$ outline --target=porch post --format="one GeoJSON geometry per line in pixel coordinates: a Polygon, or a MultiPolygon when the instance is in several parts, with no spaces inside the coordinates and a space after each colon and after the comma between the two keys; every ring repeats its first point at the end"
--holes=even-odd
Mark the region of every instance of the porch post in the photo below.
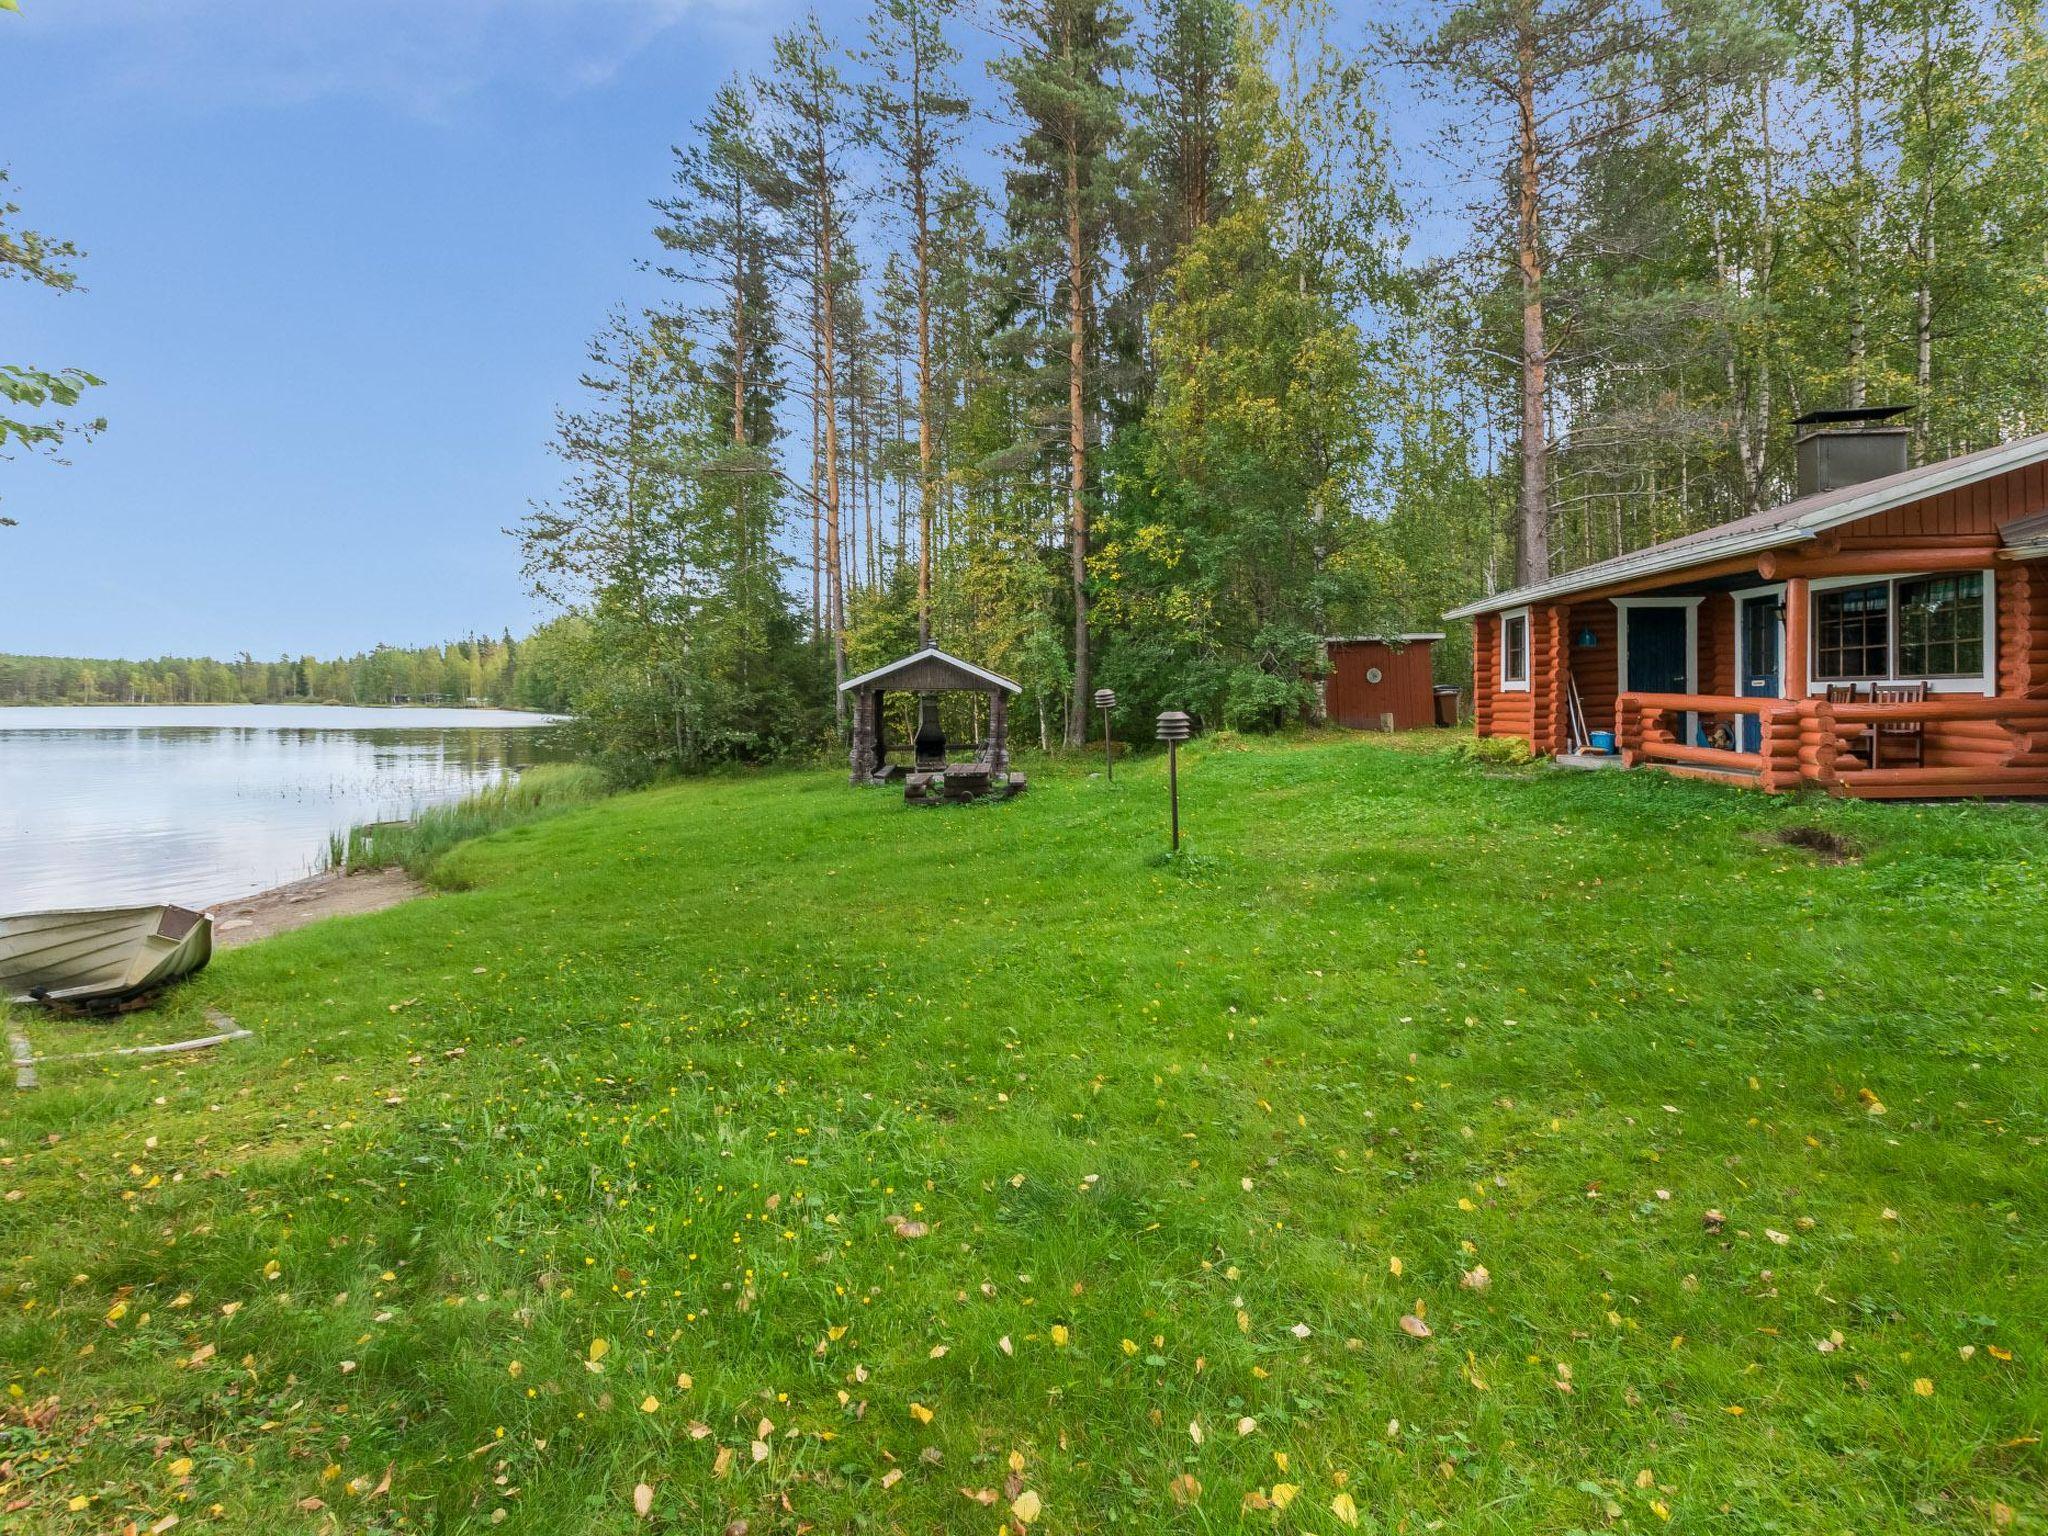
{"type": "Polygon", "coordinates": [[[1810,585],[1808,578],[1792,576],[1786,580],[1785,602],[1784,661],[1785,678],[1781,679],[1781,696],[1788,699],[1802,699],[1808,696],[1809,663],[1808,650],[1809,637],[1810,585]]]}

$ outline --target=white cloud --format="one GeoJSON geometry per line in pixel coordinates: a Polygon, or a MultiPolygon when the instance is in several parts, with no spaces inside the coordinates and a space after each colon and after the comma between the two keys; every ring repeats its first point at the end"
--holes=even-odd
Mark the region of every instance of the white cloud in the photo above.
{"type": "Polygon", "coordinates": [[[197,101],[260,101],[288,104],[338,97],[375,100],[412,114],[441,117],[486,86],[514,85],[566,95],[606,83],[643,48],[681,27],[725,45],[764,35],[795,9],[792,0],[346,0],[209,0],[201,4],[143,0],[102,0],[89,6],[58,0],[27,0],[16,41],[18,65],[37,41],[58,44],[71,53],[66,69],[87,68],[80,86],[114,95],[169,94],[197,101]]]}

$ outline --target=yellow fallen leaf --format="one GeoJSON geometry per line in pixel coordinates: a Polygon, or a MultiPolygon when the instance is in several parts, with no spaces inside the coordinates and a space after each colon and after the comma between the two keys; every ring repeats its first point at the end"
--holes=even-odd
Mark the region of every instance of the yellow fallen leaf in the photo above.
{"type": "Polygon", "coordinates": [[[1056,1347],[1066,1347],[1070,1340],[1070,1331],[1064,1324],[1053,1324],[1049,1331],[1052,1344],[1056,1347]]]}
{"type": "Polygon", "coordinates": [[[595,1362],[603,1359],[608,1352],[610,1347],[607,1341],[601,1338],[594,1338],[588,1348],[587,1356],[588,1360],[595,1362]]]}
{"type": "Polygon", "coordinates": [[[187,1475],[193,1470],[194,1462],[191,1457],[180,1457],[169,1464],[168,1471],[173,1478],[181,1478],[187,1475]]]}
{"type": "Polygon", "coordinates": [[[1332,1512],[1343,1525],[1355,1527],[1358,1523],[1358,1511],[1353,1497],[1347,1492],[1340,1492],[1334,1496],[1331,1505],[1332,1512]]]}
{"type": "Polygon", "coordinates": [[[933,1411],[919,1402],[911,1402],[909,1406],[909,1415],[921,1425],[927,1425],[931,1423],[934,1417],[933,1411]]]}
{"type": "Polygon", "coordinates": [[[653,1413],[659,1410],[660,1404],[658,1399],[652,1394],[648,1394],[641,1402],[640,1407],[643,1413],[653,1413]]]}
{"type": "Polygon", "coordinates": [[[1285,1510],[1300,1491],[1298,1485],[1282,1482],[1274,1485],[1271,1491],[1271,1500],[1276,1510],[1285,1510]]]}
{"type": "Polygon", "coordinates": [[[1935,1395],[1934,1383],[1929,1378],[1921,1377],[1914,1380],[1912,1389],[1916,1396],[1931,1397],[1935,1395]]]}
{"type": "Polygon", "coordinates": [[[1034,1490],[1023,1489],[1011,1503],[1011,1512],[1018,1522],[1027,1526],[1039,1518],[1043,1507],[1041,1498],[1034,1490]]]}

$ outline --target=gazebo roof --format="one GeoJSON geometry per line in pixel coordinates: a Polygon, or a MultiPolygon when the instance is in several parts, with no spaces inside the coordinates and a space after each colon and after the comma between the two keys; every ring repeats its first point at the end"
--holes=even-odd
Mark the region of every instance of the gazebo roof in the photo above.
{"type": "Polygon", "coordinates": [[[842,682],[839,692],[886,688],[902,691],[928,692],[954,690],[985,692],[999,689],[1015,695],[1021,692],[1020,685],[952,655],[934,646],[842,682]]]}

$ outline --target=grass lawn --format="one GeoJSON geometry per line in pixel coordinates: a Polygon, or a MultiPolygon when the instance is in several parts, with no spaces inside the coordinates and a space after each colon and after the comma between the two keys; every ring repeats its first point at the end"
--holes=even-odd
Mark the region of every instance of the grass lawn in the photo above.
{"type": "Polygon", "coordinates": [[[1034,768],[1032,792],[1007,806],[917,811],[823,771],[689,784],[607,802],[456,848],[437,869],[453,894],[237,951],[121,1036],[190,1037],[215,1007],[258,1034],[202,1058],[58,1064],[0,1120],[0,1529],[43,1531],[432,1531],[1068,1532],[1113,1530],[1861,1532],[2045,1528],[2048,816],[2026,808],[1868,806],[1775,799],[1655,776],[1504,772],[1456,763],[1421,742],[1325,737],[1277,745],[1205,741],[1182,758],[1187,854],[1165,862],[1164,763],[1034,768]],[[1768,837],[1806,823],[1854,838],[1864,858],[1831,866],[1768,837]]]}

